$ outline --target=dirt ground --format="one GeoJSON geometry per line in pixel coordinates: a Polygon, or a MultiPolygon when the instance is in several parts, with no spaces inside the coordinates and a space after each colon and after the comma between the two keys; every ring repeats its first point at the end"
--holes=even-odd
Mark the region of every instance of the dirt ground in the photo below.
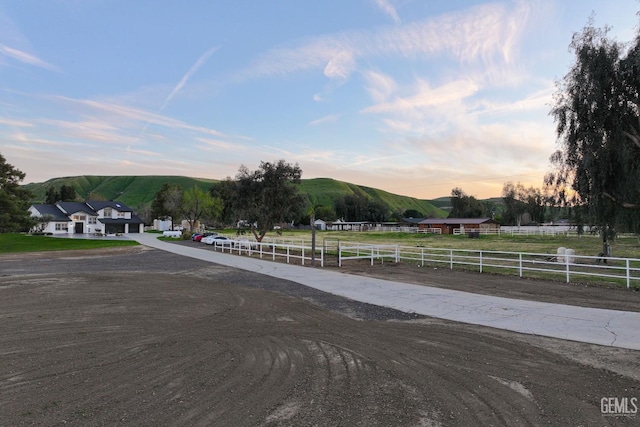
{"type": "MultiPolygon", "coordinates": [[[[640,399],[640,352],[537,337],[428,318],[351,301],[293,283],[142,247],[82,252],[65,252],[0,256],[0,425],[94,425],[337,426],[595,425],[639,425],[640,415],[610,416],[602,415],[602,398],[640,399]]],[[[354,265],[342,270],[377,275],[393,279],[515,297],[638,311],[638,292],[560,284],[440,270],[426,271],[388,264],[377,267],[354,265]]]]}

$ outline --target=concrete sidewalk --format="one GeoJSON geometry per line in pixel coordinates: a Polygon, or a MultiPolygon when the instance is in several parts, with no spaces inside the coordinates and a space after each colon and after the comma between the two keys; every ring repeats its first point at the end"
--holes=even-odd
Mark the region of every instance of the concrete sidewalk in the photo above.
{"type": "Polygon", "coordinates": [[[354,300],[442,319],[492,327],[510,331],[615,347],[640,350],[640,313],[582,307],[512,299],[402,283],[341,273],[322,269],[285,264],[168,243],[157,239],[158,235],[150,234],[130,235],[130,237],[145,245],[177,254],[292,281],[317,289],[354,300]]]}

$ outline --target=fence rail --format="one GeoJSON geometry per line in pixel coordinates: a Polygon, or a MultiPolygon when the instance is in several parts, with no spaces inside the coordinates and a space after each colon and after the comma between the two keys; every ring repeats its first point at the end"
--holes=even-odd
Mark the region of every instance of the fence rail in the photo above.
{"type": "Polygon", "coordinates": [[[312,263],[316,260],[320,260],[320,266],[324,267],[324,248],[320,246],[315,248],[315,254],[310,244],[308,246],[303,240],[295,241],[279,241],[275,239],[270,239],[263,242],[250,241],[245,239],[231,239],[221,241],[211,245],[215,251],[220,251],[226,253],[250,256],[256,255],[261,259],[270,257],[273,262],[278,258],[282,258],[288,265],[293,260],[299,260],[304,267],[306,261],[312,263]]]}
{"type": "Polygon", "coordinates": [[[458,268],[480,272],[504,272],[522,277],[536,273],[540,273],[547,277],[560,278],[568,283],[586,277],[619,281],[629,288],[633,285],[640,286],[640,259],[630,258],[584,256],[572,254],[552,254],[437,248],[367,244],[337,241],[329,248],[327,244],[316,245],[314,253],[310,242],[302,240],[267,239],[261,243],[244,239],[231,239],[213,246],[214,250],[235,254],[250,256],[257,256],[261,259],[282,260],[288,263],[297,261],[304,265],[318,260],[320,266],[324,268],[328,256],[337,256],[338,266],[342,267],[344,262],[356,260],[368,260],[372,266],[376,262],[405,262],[425,266],[444,266],[450,269],[458,268]]]}
{"type": "Polygon", "coordinates": [[[523,278],[527,272],[538,272],[562,277],[568,284],[577,277],[596,277],[623,281],[628,289],[632,282],[640,283],[640,259],[570,255],[558,255],[550,254],[453,249],[406,247],[395,245],[365,245],[351,244],[347,246],[340,246],[339,265],[345,260],[369,260],[372,266],[375,260],[396,262],[405,262],[416,263],[422,267],[426,265],[443,265],[451,269],[459,267],[481,272],[497,270],[510,271],[523,278]]]}

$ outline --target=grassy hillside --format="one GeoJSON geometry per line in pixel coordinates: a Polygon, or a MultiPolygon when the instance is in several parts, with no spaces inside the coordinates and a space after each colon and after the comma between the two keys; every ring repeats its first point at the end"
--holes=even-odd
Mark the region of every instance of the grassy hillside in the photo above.
{"type": "Polygon", "coordinates": [[[31,190],[35,194],[34,202],[40,202],[44,201],[46,190],[52,186],[58,190],[62,185],[72,186],[81,200],[95,199],[118,200],[135,209],[150,203],[165,183],[181,185],[184,189],[196,186],[208,191],[212,184],[218,181],[178,176],[78,176],[74,177],[55,178],[43,183],[24,184],[24,188],[31,190]]]}
{"type": "MultiPolygon", "coordinates": [[[[97,199],[118,200],[135,209],[139,208],[150,203],[162,186],[166,183],[179,185],[184,188],[190,188],[197,185],[206,191],[217,181],[179,176],[79,176],[52,179],[43,183],[34,183],[23,186],[35,194],[34,202],[41,203],[44,199],[47,188],[52,186],[58,190],[62,185],[72,186],[75,190],[80,199],[97,199]]],[[[333,207],[335,199],[352,193],[370,197],[381,201],[388,205],[392,212],[401,211],[412,209],[423,212],[426,217],[443,217],[447,214],[442,210],[432,205],[429,201],[397,195],[380,190],[339,181],[328,178],[304,179],[299,187],[301,193],[306,194],[310,204],[333,207]]]]}

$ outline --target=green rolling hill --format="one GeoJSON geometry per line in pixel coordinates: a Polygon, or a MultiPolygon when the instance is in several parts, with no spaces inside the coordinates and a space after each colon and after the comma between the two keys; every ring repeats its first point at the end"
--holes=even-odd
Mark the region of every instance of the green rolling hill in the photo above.
{"type": "Polygon", "coordinates": [[[186,188],[197,186],[207,190],[217,181],[179,176],[77,176],[71,177],[54,178],[45,182],[27,184],[23,186],[34,194],[34,202],[42,202],[45,198],[46,191],[50,186],[58,189],[63,185],[72,186],[81,200],[92,199],[118,200],[135,209],[139,208],[151,202],[164,183],[176,184],[186,188]]]}
{"type": "MultiPolygon", "coordinates": [[[[179,176],[77,176],[69,177],[55,178],[42,183],[33,183],[22,186],[34,193],[34,203],[40,203],[44,200],[47,189],[52,186],[58,190],[62,185],[72,186],[80,199],[101,199],[121,201],[135,210],[151,203],[157,193],[165,183],[174,184],[186,188],[197,186],[207,191],[216,180],[204,179],[179,176]]],[[[413,209],[424,213],[425,217],[446,217],[446,212],[435,206],[427,200],[392,194],[381,190],[326,178],[316,178],[312,179],[303,179],[299,187],[301,193],[306,195],[310,203],[316,206],[320,205],[334,207],[334,201],[345,195],[352,194],[362,195],[382,202],[389,206],[391,212],[403,211],[413,209]]]]}

